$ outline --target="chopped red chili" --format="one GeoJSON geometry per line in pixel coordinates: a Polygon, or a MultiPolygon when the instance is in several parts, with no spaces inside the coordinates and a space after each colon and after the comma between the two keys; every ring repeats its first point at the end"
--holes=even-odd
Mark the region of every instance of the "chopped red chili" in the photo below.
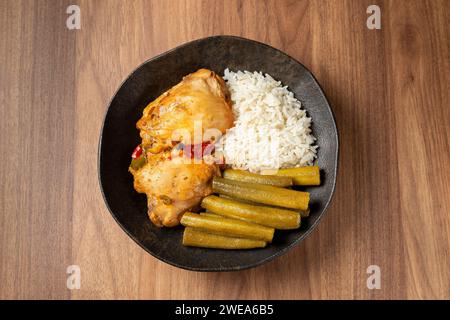
{"type": "MultiPolygon", "coordinates": [[[[205,151],[208,147],[212,150],[208,150],[208,154],[211,154],[213,149],[214,149],[214,143],[210,141],[206,141],[201,143],[201,148],[198,148],[200,144],[196,144],[186,145],[182,143],[178,143],[174,148],[176,150],[184,150],[183,155],[187,158],[194,159],[192,158],[202,159],[205,154],[204,155],[205,151]],[[201,151],[201,154],[197,154],[200,153],[201,151]]],[[[169,155],[168,159],[170,160],[172,159],[172,155],[169,155]]]]}
{"type": "Polygon", "coordinates": [[[139,144],[134,150],[131,156],[134,159],[139,158],[141,155],[143,150],[141,146],[139,144]]]}
{"type": "MultiPolygon", "coordinates": [[[[200,144],[192,145],[190,145],[190,156],[191,160],[193,158],[202,159],[205,154],[204,154],[206,149],[211,145],[211,143],[210,141],[206,141],[201,143],[201,147],[200,149],[199,147],[200,144]],[[200,154],[197,153],[201,152],[200,153],[200,154]]],[[[211,153],[210,151],[209,154],[211,153]]]]}

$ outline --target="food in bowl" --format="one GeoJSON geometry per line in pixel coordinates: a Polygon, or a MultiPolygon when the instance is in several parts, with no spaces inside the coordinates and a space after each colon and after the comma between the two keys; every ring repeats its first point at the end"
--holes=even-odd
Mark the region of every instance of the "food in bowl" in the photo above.
{"type": "Polygon", "coordinates": [[[276,169],[306,166],[311,165],[316,157],[317,146],[313,144],[316,140],[311,131],[311,118],[307,117],[306,112],[301,107],[301,103],[288,88],[268,75],[264,75],[260,72],[237,71],[233,72],[226,69],[224,73],[224,78],[231,93],[232,107],[236,118],[234,125],[227,133],[224,140],[224,154],[226,163],[235,168],[258,173],[265,169],[272,170],[276,169]]]}
{"type": "Polygon", "coordinates": [[[317,155],[317,147],[310,128],[311,120],[301,108],[301,104],[287,88],[267,74],[225,70],[224,79],[209,69],[201,69],[184,77],[181,82],[164,93],[144,109],[143,116],[136,124],[143,142],[133,152],[129,171],[133,174],[135,191],[147,194],[149,219],[158,227],[186,226],[182,244],[189,246],[222,249],[242,249],[261,248],[271,242],[276,229],[286,230],[300,228],[301,218],[308,218],[310,196],[308,192],[293,189],[294,186],[311,185],[320,185],[320,172],[318,167],[312,165],[317,155]]]}
{"type": "Polygon", "coordinates": [[[134,187],[136,191],[147,195],[148,203],[148,214],[152,222],[159,227],[165,226],[169,227],[178,225],[181,215],[188,210],[193,209],[199,204],[202,198],[212,193],[211,177],[221,174],[217,164],[200,161],[193,163],[182,157],[173,157],[173,150],[182,153],[188,149],[193,150],[207,147],[210,141],[191,141],[191,138],[196,136],[196,124],[200,123],[209,128],[216,128],[221,134],[233,125],[234,118],[231,107],[229,92],[222,78],[211,71],[206,69],[201,69],[196,72],[186,76],[180,83],[165,92],[144,109],[142,118],[137,122],[137,127],[140,131],[142,142],[135,150],[129,170],[134,175],[134,187]]]}

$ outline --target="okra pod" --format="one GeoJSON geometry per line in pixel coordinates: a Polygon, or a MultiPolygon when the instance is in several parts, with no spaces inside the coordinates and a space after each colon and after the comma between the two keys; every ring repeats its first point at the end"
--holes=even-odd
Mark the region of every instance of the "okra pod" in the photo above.
{"type": "Polygon", "coordinates": [[[245,221],[221,217],[208,216],[186,212],[181,219],[181,224],[187,227],[191,227],[199,229],[206,232],[226,236],[262,240],[266,242],[271,242],[274,234],[274,229],[272,228],[245,221]]]}
{"type": "Polygon", "coordinates": [[[206,211],[204,212],[203,212],[198,213],[202,216],[206,216],[221,217],[223,218],[224,216],[217,214],[214,213],[210,211],[206,211]]]}
{"type": "Polygon", "coordinates": [[[293,185],[292,178],[287,176],[266,175],[256,174],[244,170],[228,169],[223,172],[223,177],[227,179],[247,182],[263,184],[281,187],[288,187],[293,185]]]}
{"type": "Polygon", "coordinates": [[[287,176],[292,178],[295,185],[313,185],[315,186],[320,185],[320,170],[318,166],[307,166],[303,167],[300,167],[283,169],[279,169],[275,175],[278,176],[287,176]]]}
{"type": "Polygon", "coordinates": [[[287,189],[266,185],[231,180],[217,177],[213,178],[213,191],[218,193],[227,195],[232,197],[261,203],[276,206],[307,211],[309,202],[309,193],[287,189]]]}
{"type": "MultiPolygon", "coordinates": [[[[249,204],[257,206],[265,206],[265,205],[251,201],[242,199],[238,199],[228,196],[229,195],[220,194],[219,197],[221,198],[233,200],[243,203],[249,204]]],[[[308,210],[296,210],[296,213],[297,211],[300,215],[302,219],[303,218],[309,217],[310,212],[310,208],[306,209],[308,210]]]]}
{"type": "Polygon", "coordinates": [[[301,218],[299,213],[294,211],[272,207],[253,205],[244,203],[229,199],[222,198],[212,195],[204,198],[201,204],[201,206],[207,210],[220,215],[231,218],[252,222],[277,229],[287,230],[288,229],[296,229],[300,226],[301,218]]]}
{"type": "Polygon", "coordinates": [[[266,246],[266,242],[261,240],[250,239],[231,237],[224,236],[215,234],[211,234],[191,227],[186,227],[183,234],[183,245],[188,246],[201,247],[205,248],[228,249],[243,249],[262,248],[266,246]]]}

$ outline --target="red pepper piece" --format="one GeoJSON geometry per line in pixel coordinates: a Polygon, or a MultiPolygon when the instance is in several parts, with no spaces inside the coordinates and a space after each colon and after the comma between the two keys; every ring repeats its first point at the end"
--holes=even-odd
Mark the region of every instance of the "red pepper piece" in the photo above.
{"type": "MultiPolygon", "coordinates": [[[[193,158],[202,159],[204,155],[206,148],[211,145],[211,143],[210,141],[206,141],[201,143],[201,147],[200,150],[199,150],[197,150],[200,144],[192,145],[190,145],[190,153],[191,153],[189,157],[192,159],[193,158]],[[199,151],[201,152],[201,154],[197,154],[199,153],[199,151]]],[[[211,154],[212,150],[208,153],[211,154]]]]}
{"type": "Polygon", "coordinates": [[[139,158],[141,155],[143,150],[141,146],[139,144],[134,150],[131,156],[134,159],[139,158]]]}

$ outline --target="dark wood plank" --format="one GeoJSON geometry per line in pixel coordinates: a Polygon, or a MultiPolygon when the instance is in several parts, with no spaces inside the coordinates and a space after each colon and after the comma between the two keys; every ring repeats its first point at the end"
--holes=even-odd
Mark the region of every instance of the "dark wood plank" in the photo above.
{"type": "Polygon", "coordinates": [[[73,160],[75,101],[75,35],[69,33],[65,25],[67,1],[58,2],[9,1],[0,3],[2,20],[0,51],[1,79],[0,142],[0,161],[2,165],[0,172],[0,253],[0,298],[69,298],[69,292],[66,287],[66,267],[71,264],[72,196],[74,179],[73,170],[73,160]]]}
{"type": "Polygon", "coordinates": [[[450,248],[450,229],[448,212],[450,212],[449,184],[450,146],[450,112],[447,104],[450,97],[449,57],[450,53],[449,28],[445,22],[450,8],[449,1],[428,1],[424,2],[405,3],[401,6],[395,2],[389,4],[391,36],[391,54],[390,69],[387,80],[390,85],[389,102],[395,115],[398,178],[401,187],[399,197],[395,199],[400,205],[401,228],[403,233],[403,264],[396,267],[405,271],[408,285],[405,289],[408,298],[431,299],[448,298],[450,291],[450,248]]]}

